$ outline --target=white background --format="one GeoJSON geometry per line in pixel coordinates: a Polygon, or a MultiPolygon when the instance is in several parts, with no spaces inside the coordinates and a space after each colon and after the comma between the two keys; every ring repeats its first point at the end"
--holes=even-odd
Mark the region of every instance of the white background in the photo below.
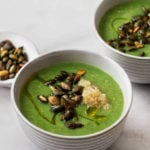
{"type": "MultiPolygon", "coordinates": [[[[0,0],[0,32],[7,31],[18,33],[25,36],[32,41],[38,48],[40,54],[48,51],[52,51],[56,49],[81,49],[95,51],[102,54],[105,49],[100,43],[95,33],[94,28],[94,13],[101,0],[0,0]]],[[[119,139],[108,150],[150,150],[150,97],[150,85],[143,85],[133,84],[133,104],[130,112],[124,129],[119,139]]],[[[37,150],[37,147],[30,142],[24,134],[16,118],[16,114],[12,105],[10,94],[10,89],[6,88],[0,87],[0,150],[37,150]]]]}

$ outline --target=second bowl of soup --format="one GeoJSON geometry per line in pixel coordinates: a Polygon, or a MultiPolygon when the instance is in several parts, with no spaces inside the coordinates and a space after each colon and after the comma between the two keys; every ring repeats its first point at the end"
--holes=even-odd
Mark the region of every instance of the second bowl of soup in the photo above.
{"type": "Polygon", "coordinates": [[[150,37],[150,23],[149,25],[150,17],[150,8],[148,7],[150,3],[148,0],[143,1],[141,0],[119,0],[121,1],[115,0],[114,1],[108,0],[104,0],[99,6],[96,12],[95,17],[95,23],[96,31],[101,43],[106,46],[106,55],[107,55],[119,63],[127,72],[132,82],[141,83],[150,83],[149,74],[150,76],[150,65],[149,67],[150,59],[150,49],[149,51],[150,43],[149,41],[150,37]]]}

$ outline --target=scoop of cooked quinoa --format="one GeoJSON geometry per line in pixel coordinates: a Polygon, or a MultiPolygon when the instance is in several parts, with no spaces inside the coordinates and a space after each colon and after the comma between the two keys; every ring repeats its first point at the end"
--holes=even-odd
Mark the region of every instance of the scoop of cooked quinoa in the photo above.
{"type": "Polygon", "coordinates": [[[92,85],[90,81],[83,79],[81,79],[78,84],[79,84],[79,85],[84,87],[82,94],[83,98],[83,103],[87,104],[87,106],[92,107],[100,108],[100,107],[104,109],[109,109],[110,107],[110,105],[107,99],[106,94],[102,93],[95,85],[92,85]]]}

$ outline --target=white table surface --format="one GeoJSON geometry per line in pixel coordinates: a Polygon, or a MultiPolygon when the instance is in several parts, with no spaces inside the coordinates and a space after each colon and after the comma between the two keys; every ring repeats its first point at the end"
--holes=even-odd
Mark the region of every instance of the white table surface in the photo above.
{"type": "MultiPolygon", "coordinates": [[[[30,39],[37,47],[40,54],[48,51],[52,51],[58,49],[81,49],[95,51],[101,53],[105,49],[99,42],[95,33],[93,19],[94,13],[97,7],[101,0],[0,0],[0,31],[10,31],[18,33],[23,35],[30,39]]],[[[150,85],[143,85],[133,84],[133,104],[130,112],[124,129],[120,137],[108,150],[149,150],[150,148],[150,85]]],[[[0,150],[37,150],[37,147],[30,142],[24,134],[21,128],[18,123],[14,109],[11,102],[10,93],[10,89],[6,88],[0,87],[0,150]]]]}

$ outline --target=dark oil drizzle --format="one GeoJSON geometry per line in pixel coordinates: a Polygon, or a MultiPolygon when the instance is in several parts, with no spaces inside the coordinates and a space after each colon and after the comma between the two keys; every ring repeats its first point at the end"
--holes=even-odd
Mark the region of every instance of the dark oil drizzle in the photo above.
{"type": "Polygon", "coordinates": [[[55,118],[56,120],[56,115],[58,114],[54,113],[52,117],[50,122],[52,123],[50,124],[56,125],[56,121],[55,118]]]}
{"type": "Polygon", "coordinates": [[[127,18],[117,17],[119,18],[115,18],[111,23],[111,25],[113,29],[116,33],[118,33],[118,29],[115,28],[115,21],[119,20],[123,20],[127,22],[129,20],[127,18]]]}
{"type": "Polygon", "coordinates": [[[38,75],[37,75],[35,76],[38,80],[39,81],[43,83],[47,81],[45,80],[38,75]]]}
{"type": "MultiPolygon", "coordinates": [[[[34,99],[32,95],[27,91],[26,95],[27,93],[27,96],[34,106],[40,117],[44,119],[46,121],[51,124],[54,124],[52,122],[54,121],[50,121],[47,117],[43,115],[38,107],[34,101],[34,99]]],[[[51,119],[54,120],[54,117],[51,119]]]]}
{"type": "Polygon", "coordinates": [[[84,115],[79,114],[79,116],[90,121],[94,122],[98,125],[101,123],[96,120],[92,119],[88,117],[82,116],[84,115]]]}

